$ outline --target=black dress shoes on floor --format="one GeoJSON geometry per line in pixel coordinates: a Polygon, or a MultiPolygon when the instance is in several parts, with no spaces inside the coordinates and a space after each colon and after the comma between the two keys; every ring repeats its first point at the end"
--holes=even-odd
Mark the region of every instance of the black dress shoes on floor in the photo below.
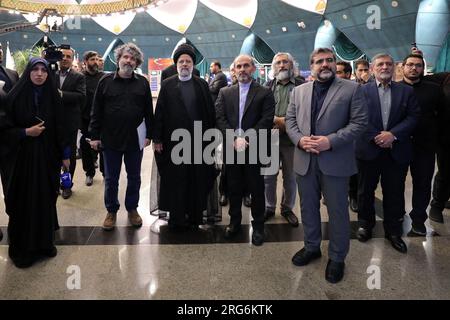
{"type": "Polygon", "coordinates": [[[429,213],[429,219],[435,222],[442,223],[444,223],[443,215],[442,210],[438,209],[438,208],[431,206],[429,213]]]}
{"type": "Polygon", "coordinates": [[[231,224],[226,227],[224,237],[227,239],[229,239],[236,235],[240,230],[241,229],[241,225],[240,224],[238,225],[231,224]]]}
{"type": "Polygon", "coordinates": [[[354,212],[357,212],[358,211],[358,207],[357,200],[356,198],[350,197],[349,202],[350,209],[354,212]]]}
{"type": "Polygon", "coordinates": [[[264,214],[264,220],[265,222],[274,217],[275,216],[275,212],[271,210],[267,209],[266,210],[264,214]]]}
{"type": "Polygon", "coordinates": [[[297,266],[304,266],[308,264],[312,261],[317,259],[321,257],[321,252],[320,250],[315,252],[307,251],[306,248],[303,248],[295,254],[292,259],[292,263],[297,266]]]}
{"type": "Polygon", "coordinates": [[[400,236],[392,235],[386,235],[385,238],[389,240],[393,248],[398,251],[402,253],[407,253],[407,246],[400,236]]]}
{"type": "Polygon", "coordinates": [[[343,262],[339,262],[333,261],[329,258],[327,265],[325,273],[325,277],[327,281],[334,284],[337,283],[342,280],[342,279],[344,275],[345,263],[343,262]]]}
{"type": "Polygon", "coordinates": [[[72,191],[69,187],[68,189],[63,189],[62,192],[62,197],[63,199],[67,199],[71,197],[72,195],[72,191]]]}
{"type": "Polygon", "coordinates": [[[367,229],[362,227],[360,227],[357,232],[357,239],[361,242],[366,242],[370,239],[372,238],[372,231],[371,229],[367,229]]]}
{"type": "Polygon", "coordinates": [[[265,239],[264,230],[260,230],[254,229],[252,235],[252,244],[256,246],[261,246],[264,242],[265,239]]]}
{"type": "Polygon", "coordinates": [[[244,196],[243,202],[246,207],[250,208],[252,204],[251,196],[249,194],[248,196],[244,196]]]}
{"type": "Polygon", "coordinates": [[[219,200],[219,204],[222,206],[226,206],[228,203],[228,199],[226,195],[221,195],[219,200]]]}
{"type": "Polygon", "coordinates": [[[93,184],[93,177],[91,176],[86,176],[85,182],[86,186],[92,186],[93,184]]]}
{"type": "Polygon", "coordinates": [[[299,226],[299,222],[297,216],[296,218],[295,214],[290,210],[282,212],[281,213],[281,214],[287,221],[292,227],[297,227],[299,226]]]}

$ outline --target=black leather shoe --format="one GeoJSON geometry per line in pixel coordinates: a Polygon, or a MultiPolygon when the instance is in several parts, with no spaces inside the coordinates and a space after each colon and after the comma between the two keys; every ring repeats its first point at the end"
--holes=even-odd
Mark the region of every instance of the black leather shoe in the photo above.
{"type": "Polygon", "coordinates": [[[334,284],[337,283],[342,280],[342,279],[344,275],[345,263],[343,262],[339,262],[333,261],[329,258],[327,265],[325,273],[325,277],[327,281],[334,284]]]}
{"type": "Polygon", "coordinates": [[[435,222],[441,223],[445,223],[444,222],[442,211],[437,208],[432,206],[430,209],[429,214],[429,219],[435,222]]]}
{"type": "Polygon", "coordinates": [[[219,204],[222,206],[226,206],[228,203],[228,199],[226,195],[221,195],[220,197],[219,204]]]}
{"type": "Polygon", "coordinates": [[[273,217],[274,217],[275,213],[274,211],[270,210],[266,210],[264,214],[264,220],[265,222],[273,217]]]}
{"type": "Polygon", "coordinates": [[[372,238],[372,231],[371,229],[367,229],[362,227],[360,227],[357,232],[357,239],[361,242],[366,242],[370,239],[372,238]]]}
{"type": "Polygon", "coordinates": [[[349,205],[351,210],[354,212],[357,212],[358,210],[357,199],[352,197],[350,197],[349,205]]]}
{"type": "Polygon", "coordinates": [[[86,178],[85,182],[86,186],[92,186],[93,184],[93,177],[89,176],[86,176],[86,178]]]}
{"type": "Polygon", "coordinates": [[[71,197],[72,193],[72,190],[70,189],[63,189],[62,191],[62,195],[63,199],[67,199],[71,197]]]}
{"type": "Polygon", "coordinates": [[[445,208],[450,209],[450,201],[447,201],[445,205],[445,208]]]}
{"type": "Polygon", "coordinates": [[[407,235],[410,237],[413,237],[426,236],[427,232],[426,228],[424,223],[418,222],[414,222],[413,220],[411,230],[409,231],[407,235]]]}
{"type": "Polygon", "coordinates": [[[407,253],[407,246],[400,236],[388,235],[387,235],[384,237],[390,241],[393,248],[398,251],[402,253],[407,253]]]}
{"type": "Polygon", "coordinates": [[[297,227],[299,226],[299,222],[297,217],[295,215],[290,209],[289,211],[285,211],[280,214],[287,220],[287,222],[293,227],[297,227]]]}
{"type": "Polygon", "coordinates": [[[231,224],[226,227],[224,236],[226,239],[230,239],[231,238],[239,232],[241,228],[241,225],[235,225],[231,224]]]}
{"type": "Polygon", "coordinates": [[[252,244],[256,246],[261,246],[264,242],[265,235],[263,230],[258,230],[254,229],[252,235],[252,244]]]}
{"type": "Polygon", "coordinates": [[[252,204],[251,196],[249,194],[248,196],[244,196],[244,200],[243,202],[245,206],[250,208],[252,204]]]}
{"type": "Polygon", "coordinates": [[[57,249],[54,245],[53,247],[49,249],[41,250],[42,255],[46,256],[47,257],[55,257],[57,254],[57,249]]]}
{"type": "Polygon", "coordinates": [[[307,251],[306,248],[303,248],[295,254],[292,259],[292,263],[297,266],[304,266],[308,264],[312,261],[321,257],[321,251],[313,252],[307,251]]]}

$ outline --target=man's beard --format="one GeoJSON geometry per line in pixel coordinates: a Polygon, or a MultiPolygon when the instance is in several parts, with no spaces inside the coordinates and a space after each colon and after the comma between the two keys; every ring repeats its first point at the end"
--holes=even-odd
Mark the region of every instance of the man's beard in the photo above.
{"type": "Polygon", "coordinates": [[[282,70],[278,72],[279,73],[275,76],[277,80],[283,81],[291,78],[292,76],[292,70],[290,69],[288,70],[282,70]]]}
{"type": "Polygon", "coordinates": [[[325,69],[313,74],[318,80],[326,81],[330,79],[335,76],[335,72],[331,69],[325,69]]]}
{"type": "Polygon", "coordinates": [[[127,75],[131,75],[133,71],[133,67],[131,65],[127,64],[124,64],[120,66],[121,71],[125,74],[127,75]]]}
{"type": "Polygon", "coordinates": [[[184,68],[180,68],[180,70],[178,70],[179,75],[184,78],[189,77],[192,75],[193,68],[188,68],[190,69],[184,68]]]}
{"type": "Polygon", "coordinates": [[[393,75],[392,71],[391,73],[380,73],[379,76],[380,79],[385,81],[387,80],[391,80],[393,75]]]}
{"type": "Polygon", "coordinates": [[[98,72],[99,67],[97,66],[99,65],[95,64],[93,65],[88,65],[88,71],[92,73],[94,73],[98,72]]]}
{"type": "Polygon", "coordinates": [[[247,75],[249,74],[244,73],[243,74],[239,74],[237,78],[238,78],[238,82],[243,83],[247,83],[251,81],[251,76],[247,75]]]}

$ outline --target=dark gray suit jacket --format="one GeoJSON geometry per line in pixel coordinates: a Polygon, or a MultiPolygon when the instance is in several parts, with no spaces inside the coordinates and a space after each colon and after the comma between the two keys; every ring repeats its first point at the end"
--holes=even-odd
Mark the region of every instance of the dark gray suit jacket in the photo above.
{"type": "MultiPolygon", "coordinates": [[[[318,165],[323,174],[340,177],[351,176],[357,172],[354,147],[354,142],[364,131],[368,122],[368,116],[366,104],[360,87],[357,83],[347,80],[335,78],[329,89],[316,123],[316,136],[327,136],[331,145],[331,149],[320,153],[318,157],[318,165]]],[[[294,155],[294,169],[297,174],[304,175],[308,172],[311,154],[298,147],[300,139],[311,134],[311,103],[313,91],[313,82],[309,82],[297,87],[292,91],[286,117],[286,130],[292,142],[297,146],[294,155]]]]}

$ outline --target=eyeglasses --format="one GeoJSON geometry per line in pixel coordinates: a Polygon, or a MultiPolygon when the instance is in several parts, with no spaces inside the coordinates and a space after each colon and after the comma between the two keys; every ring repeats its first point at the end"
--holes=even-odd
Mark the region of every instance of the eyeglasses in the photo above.
{"type": "Polygon", "coordinates": [[[423,68],[423,65],[419,63],[416,64],[412,63],[409,63],[405,64],[406,67],[411,68],[415,67],[416,69],[421,68],[423,68]]]}
{"type": "Polygon", "coordinates": [[[333,58],[329,57],[331,58],[326,58],[320,59],[314,62],[314,64],[319,65],[323,64],[324,60],[325,61],[328,63],[333,63],[335,61],[334,58],[333,58]]]}

